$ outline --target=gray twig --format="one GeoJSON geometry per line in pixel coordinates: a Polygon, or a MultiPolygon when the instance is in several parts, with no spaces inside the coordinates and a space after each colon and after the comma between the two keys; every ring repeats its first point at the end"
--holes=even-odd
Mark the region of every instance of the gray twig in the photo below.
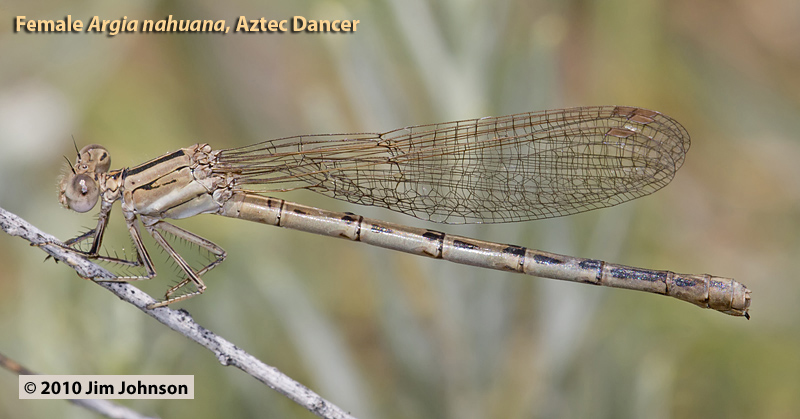
{"type": "MultiPolygon", "coordinates": [[[[350,414],[273,367],[266,364],[238,347],[195,322],[186,310],[173,310],[167,307],[149,309],[145,308],[156,301],[146,293],[127,283],[115,282],[95,282],[113,293],[122,300],[135,306],[148,315],[170,328],[212,351],[221,364],[235,366],[321,418],[354,418],[350,414]]],[[[58,239],[42,231],[16,215],[0,208],[0,228],[10,235],[20,237],[39,247],[57,260],[71,267],[82,277],[98,279],[105,278],[114,278],[113,274],[79,254],[50,243],[59,243],[58,239]]]]}

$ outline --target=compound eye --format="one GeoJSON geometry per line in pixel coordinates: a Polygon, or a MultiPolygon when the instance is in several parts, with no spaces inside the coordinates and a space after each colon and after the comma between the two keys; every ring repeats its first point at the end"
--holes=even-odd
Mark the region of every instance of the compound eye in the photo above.
{"type": "Polygon", "coordinates": [[[83,213],[92,209],[95,205],[99,196],[99,189],[97,184],[93,178],[86,174],[77,174],[72,180],[64,192],[67,202],[68,207],[76,212],[83,213]]]}

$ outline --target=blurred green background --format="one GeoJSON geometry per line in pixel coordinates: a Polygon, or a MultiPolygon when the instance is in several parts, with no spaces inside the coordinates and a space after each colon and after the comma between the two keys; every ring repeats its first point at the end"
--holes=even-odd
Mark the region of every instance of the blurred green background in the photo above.
{"type": "MultiPolygon", "coordinates": [[[[660,296],[590,287],[460,266],[321,237],[207,215],[177,223],[218,243],[229,252],[229,260],[206,276],[207,294],[176,306],[188,310],[197,321],[359,417],[404,418],[635,418],[796,417],[800,409],[800,327],[798,323],[800,222],[800,3],[790,0],[432,1],[422,0],[257,2],[143,1],[1,3],[0,18],[0,205],[65,240],[95,223],[93,216],[60,209],[55,181],[74,154],[71,135],[80,146],[100,142],[112,152],[112,168],[130,166],[199,141],[226,148],[289,135],[357,131],[383,131],[403,126],[580,105],[633,105],[659,110],[683,122],[694,142],[683,169],[665,190],[632,203],[566,218],[510,225],[438,226],[380,209],[359,207],[302,191],[281,196],[301,203],[465,235],[648,268],[734,277],[753,289],[752,321],[730,317],[660,296]],[[237,17],[359,19],[358,31],[351,34],[127,34],[115,35],[13,33],[13,16],[57,20],[68,14],[85,21],[96,14],[105,19],[225,19],[232,25],[237,17]]],[[[18,239],[0,235],[0,350],[37,372],[52,374],[194,374],[194,401],[121,401],[142,413],[167,417],[313,417],[309,413],[235,368],[223,368],[210,353],[58,264],[42,261],[45,255],[18,239]]],[[[61,401],[17,400],[17,376],[0,370],[0,417],[94,417],[91,413],[61,401]]],[[[142,287],[157,297],[174,281],[174,269],[162,263],[159,277],[142,287]]],[[[130,247],[117,209],[108,244],[111,251],[130,247]]]]}

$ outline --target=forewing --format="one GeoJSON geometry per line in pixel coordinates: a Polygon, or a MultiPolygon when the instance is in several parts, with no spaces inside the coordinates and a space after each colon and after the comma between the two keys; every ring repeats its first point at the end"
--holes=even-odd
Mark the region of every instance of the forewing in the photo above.
{"type": "Polygon", "coordinates": [[[380,134],[344,134],[290,137],[220,152],[213,170],[237,174],[237,187],[261,193],[303,188],[353,203],[383,207],[422,219],[446,223],[502,223],[556,217],[614,205],[654,192],[669,183],[682,163],[690,144],[688,133],[678,122],[660,113],[639,108],[610,106],[573,108],[409,127],[380,134]]]}

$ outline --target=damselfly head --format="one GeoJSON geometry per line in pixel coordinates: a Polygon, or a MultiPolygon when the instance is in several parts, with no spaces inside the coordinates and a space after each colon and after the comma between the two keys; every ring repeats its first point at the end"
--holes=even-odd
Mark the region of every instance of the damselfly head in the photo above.
{"type": "Polygon", "coordinates": [[[100,192],[97,180],[97,175],[108,171],[110,167],[110,156],[106,148],[96,144],[91,144],[82,148],[78,153],[75,165],[71,168],[71,172],[64,175],[60,181],[59,190],[59,202],[65,207],[81,213],[89,211],[96,205],[100,192]]]}
{"type": "Polygon", "coordinates": [[[74,169],[75,173],[88,173],[92,172],[97,173],[104,173],[108,171],[110,167],[110,155],[106,148],[97,144],[91,144],[84,147],[79,151],[74,169]]]}

